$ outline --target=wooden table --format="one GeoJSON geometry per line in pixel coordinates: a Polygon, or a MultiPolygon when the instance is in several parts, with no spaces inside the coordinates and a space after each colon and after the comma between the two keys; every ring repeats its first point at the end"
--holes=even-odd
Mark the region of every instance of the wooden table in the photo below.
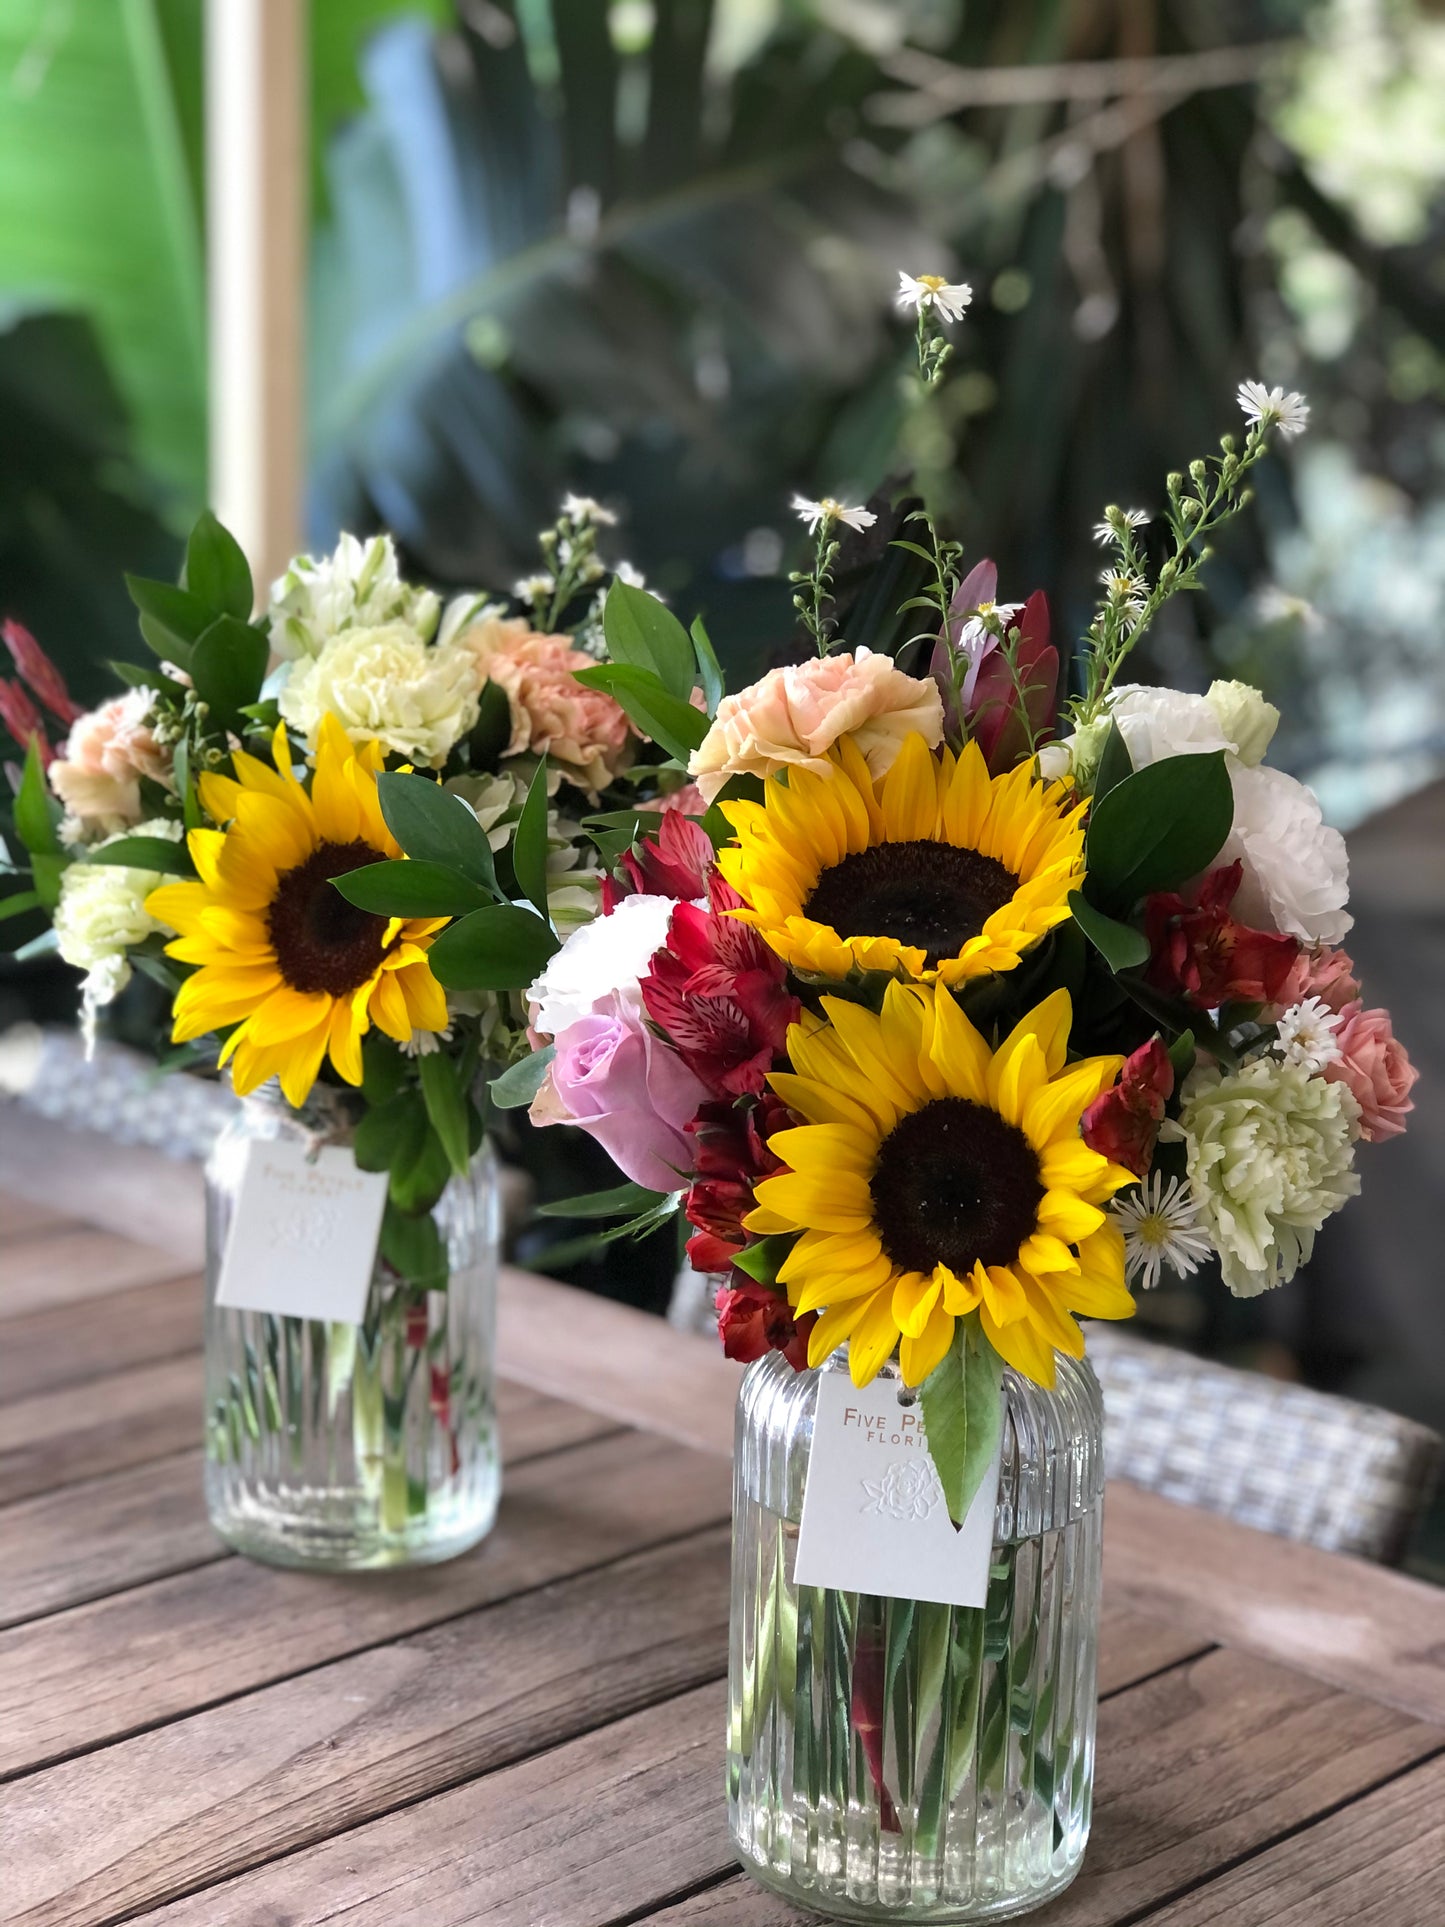
{"type": "MultiPolygon", "coordinates": [[[[740,1877],[728,1852],[722,1792],[731,1411],[737,1373],[710,1346],[629,1311],[514,1273],[504,1278],[501,1356],[508,1478],[498,1528],[474,1555],[418,1573],[304,1578],[230,1557],[209,1532],[200,1495],[196,1177],[185,1167],[75,1139],[0,1108],[0,1779],[0,1920],[53,1927],[137,1920],[173,1927],[449,1927],[474,1920],[528,1927],[770,1927],[804,1919],[740,1877]]],[[[1118,1485],[1109,1497],[1094,1837],[1080,1879],[1040,1921],[1162,1927],[1440,1927],[1445,1905],[1445,1596],[1404,1577],[1265,1537],[1118,1485]]]]}

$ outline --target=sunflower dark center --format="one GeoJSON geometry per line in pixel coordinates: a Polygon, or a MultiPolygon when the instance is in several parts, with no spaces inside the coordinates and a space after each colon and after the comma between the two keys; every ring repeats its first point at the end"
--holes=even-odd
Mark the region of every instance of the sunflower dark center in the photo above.
{"type": "Polygon", "coordinates": [[[981,1259],[985,1265],[1009,1263],[1036,1226],[1038,1206],[1044,1194],[1036,1154],[1022,1131],[988,1108],[960,1098],[944,1098],[904,1117],[881,1145],[871,1187],[875,1219],[885,1254],[899,1267],[928,1273],[941,1261],[962,1277],[981,1259]]]}
{"type": "Polygon", "coordinates": [[[345,843],[323,842],[304,862],[281,874],[268,915],[268,931],[283,979],[292,989],[305,993],[326,992],[340,997],[364,984],[382,958],[386,918],[351,905],[332,885],[332,879],[381,860],[380,853],[360,839],[345,843]]]}
{"type": "Polygon", "coordinates": [[[986,919],[1010,900],[1019,881],[1001,862],[972,850],[930,840],[886,843],[849,856],[822,872],[803,908],[806,917],[830,925],[842,936],[884,936],[925,951],[929,967],[958,954],[967,940],[980,934],[986,919]]]}

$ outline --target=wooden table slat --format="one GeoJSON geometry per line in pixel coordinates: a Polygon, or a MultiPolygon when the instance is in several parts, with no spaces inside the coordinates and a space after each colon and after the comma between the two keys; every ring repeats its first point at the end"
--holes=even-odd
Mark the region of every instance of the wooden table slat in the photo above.
{"type": "Polygon", "coordinates": [[[86,1301],[132,1287],[175,1277],[192,1268],[173,1253],[87,1226],[56,1230],[42,1239],[0,1245],[0,1344],[4,1344],[4,1321],[36,1310],[73,1304],[80,1308],[86,1301]]]}
{"type": "Polygon", "coordinates": [[[82,1386],[125,1369],[171,1359],[198,1351],[202,1342],[203,1291],[199,1276],[191,1274],[110,1294],[79,1309],[73,1305],[51,1306],[5,1320],[0,1327],[0,1403],[33,1398],[47,1392],[78,1399],[82,1386]]]}
{"type": "Polygon", "coordinates": [[[74,1219],[38,1198],[25,1196],[12,1190],[0,1189],[0,1252],[25,1239],[41,1237],[52,1231],[74,1223],[74,1219]]]}
{"type": "Polygon", "coordinates": [[[60,1486],[173,1454],[193,1445],[200,1435],[203,1388],[202,1355],[197,1352],[113,1372],[70,1391],[46,1391],[0,1404],[0,1506],[46,1492],[60,1486]]]}

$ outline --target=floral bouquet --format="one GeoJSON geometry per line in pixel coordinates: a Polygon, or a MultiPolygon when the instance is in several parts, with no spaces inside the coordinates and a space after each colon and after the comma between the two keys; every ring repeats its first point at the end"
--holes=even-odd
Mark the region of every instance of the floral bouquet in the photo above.
{"type": "MultiPolygon", "coordinates": [[[[190,536],[181,584],[129,579],[151,665],[113,664],[127,689],[83,714],[38,642],[14,622],[3,629],[17,676],[0,680],[0,718],[25,758],[12,763],[0,917],[38,913],[49,925],[20,954],[52,948],[81,971],[87,1031],[138,971],[161,985],[169,1008],[170,1065],[223,1070],[241,1097],[275,1093],[241,1131],[265,1142],[301,1131],[311,1154],[340,1147],[382,1184],[375,1283],[356,1334],[345,1320],[289,1317],[284,1292],[259,1323],[217,1313],[209,1330],[211,1460],[237,1468],[278,1435],[308,1490],[327,1485],[310,1463],[316,1429],[337,1424],[342,1392],[351,1399],[358,1478],[379,1491],[384,1527],[404,1537],[491,1440],[489,1314],[497,1239],[494,1180],[485,1161],[482,1071],[527,1050],[525,990],[572,929],[590,925],[605,900],[601,853],[624,834],[692,796],[680,766],[699,716],[685,696],[631,692],[626,610],[651,603],[626,565],[606,566],[597,545],[613,517],[589,499],[570,497],[541,542],[545,567],[504,600],[464,594],[448,603],[401,578],[390,539],[344,539],[328,558],[296,557],[257,618],[250,572],[236,541],[208,514],[190,536]],[[619,644],[608,662],[602,605],[619,644]]],[[[242,1176],[224,1143],[211,1169],[213,1300],[242,1176]]],[[[334,1251],[326,1216],[313,1214],[301,1246],[334,1251]]]]}

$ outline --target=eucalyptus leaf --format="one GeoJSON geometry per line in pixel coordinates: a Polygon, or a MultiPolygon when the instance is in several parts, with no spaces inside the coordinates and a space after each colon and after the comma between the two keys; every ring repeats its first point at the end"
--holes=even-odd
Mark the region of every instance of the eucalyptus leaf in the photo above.
{"type": "Polygon", "coordinates": [[[530,1053],[492,1079],[487,1087],[491,1100],[499,1109],[517,1109],[530,1105],[545,1080],[547,1071],[555,1055],[555,1047],[549,1044],[544,1049],[530,1053]]]}

